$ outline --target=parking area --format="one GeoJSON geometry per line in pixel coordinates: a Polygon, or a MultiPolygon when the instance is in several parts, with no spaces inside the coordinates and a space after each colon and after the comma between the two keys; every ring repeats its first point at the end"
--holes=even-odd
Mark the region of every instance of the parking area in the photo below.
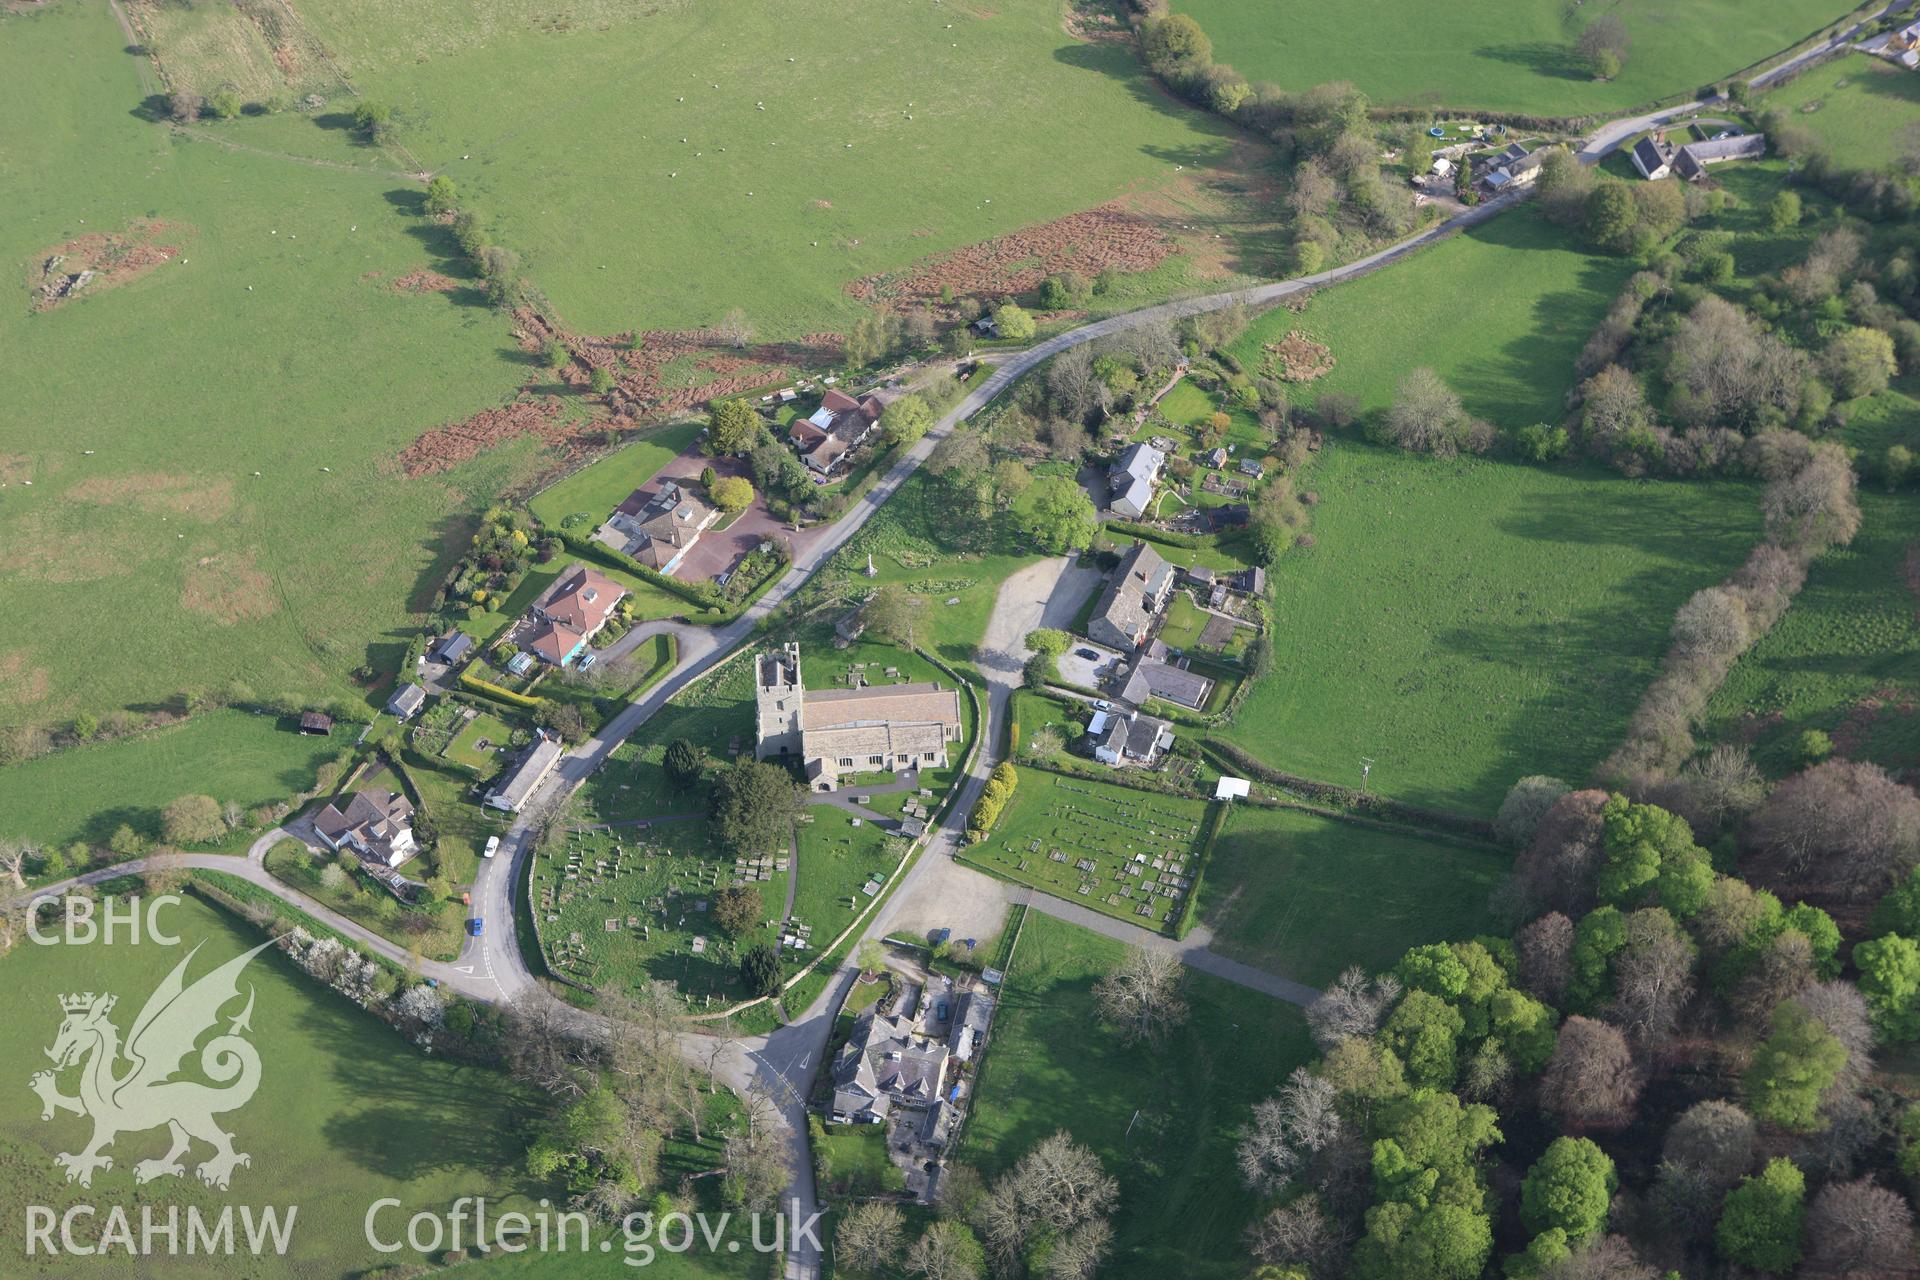
{"type": "Polygon", "coordinates": [[[1106,678],[1119,675],[1125,665],[1125,657],[1117,651],[1076,636],[1072,645],[1060,658],[1057,665],[1060,679],[1064,683],[1089,689],[1104,689],[1106,678]]]}

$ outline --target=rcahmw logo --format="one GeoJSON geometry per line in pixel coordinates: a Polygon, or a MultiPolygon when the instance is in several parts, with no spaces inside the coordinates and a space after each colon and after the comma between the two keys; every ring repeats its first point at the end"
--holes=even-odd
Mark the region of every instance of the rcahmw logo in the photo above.
{"type": "MultiPolygon", "coordinates": [[[[256,1093],[261,1073],[259,1053],[246,1037],[255,997],[249,987],[243,1008],[222,1020],[222,1010],[241,997],[238,978],[248,963],[271,943],[262,943],[189,984],[184,976],[199,947],[189,952],[150,995],[124,1036],[111,1018],[118,997],[94,991],[60,997],[63,1019],[48,1054],[54,1068],[34,1073],[28,1084],[41,1100],[43,1121],[65,1111],[92,1120],[92,1135],[80,1150],[55,1155],[67,1182],[91,1188],[96,1173],[113,1169],[114,1158],[104,1152],[120,1135],[165,1127],[171,1143],[163,1154],[133,1164],[135,1183],[185,1176],[184,1158],[200,1143],[212,1150],[193,1170],[205,1186],[225,1191],[238,1168],[252,1165],[215,1118],[244,1106],[256,1093]],[[74,1095],[61,1092],[61,1075],[77,1068],[74,1095]],[[206,1081],[176,1078],[193,1060],[206,1081]]],[[[120,1249],[148,1253],[156,1243],[167,1252],[232,1252],[236,1242],[232,1205],[213,1216],[189,1206],[184,1227],[175,1207],[142,1206],[138,1232],[125,1208],[77,1205],[59,1214],[44,1205],[27,1208],[27,1250],[85,1254],[120,1249]],[[83,1236],[90,1223],[99,1227],[90,1244],[83,1236]]],[[[298,1210],[290,1206],[284,1210],[241,1208],[242,1238],[250,1252],[284,1252],[298,1210]]]]}

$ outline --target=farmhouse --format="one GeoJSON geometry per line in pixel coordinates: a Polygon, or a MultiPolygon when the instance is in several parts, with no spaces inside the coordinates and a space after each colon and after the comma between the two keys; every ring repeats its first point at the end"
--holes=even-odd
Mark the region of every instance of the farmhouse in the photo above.
{"type": "Polygon", "coordinates": [[[1095,760],[1113,767],[1129,765],[1151,766],[1158,763],[1171,747],[1174,737],[1171,725],[1167,722],[1136,711],[1127,715],[1116,713],[1097,713],[1089,723],[1088,734],[1095,760]]]}
{"type": "Polygon", "coordinates": [[[869,394],[856,399],[837,389],[828,389],[819,408],[807,418],[795,420],[789,430],[789,438],[808,467],[821,475],[829,475],[871,435],[885,406],[878,396],[869,394]]]}
{"type": "Polygon", "coordinates": [[[1765,135],[1730,132],[1710,139],[1687,143],[1677,147],[1667,140],[1663,131],[1655,131],[1638,138],[1629,154],[1631,161],[1642,177],[1652,181],[1673,175],[1693,182],[1704,176],[1708,165],[1736,159],[1758,158],[1766,153],[1765,135]]]}
{"type": "Polygon", "coordinates": [[[845,773],[941,767],[948,763],[948,745],[962,736],[959,692],[943,688],[935,681],[808,693],[802,681],[799,645],[789,642],[778,652],[761,654],[756,660],[757,759],[798,755],[812,790],[831,792],[845,773]]]}
{"type": "Polygon", "coordinates": [[[871,1008],[860,1015],[834,1066],[834,1087],[830,1116],[835,1123],[880,1123],[887,1118],[895,1102],[915,1107],[931,1106],[938,1098],[949,1055],[947,1046],[918,1034],[918,1021],[908,1013],[881,1014],[871,1008]]]}
{"type": "Polygon", "coordinates": [[[366,861],[390,868],[399,866],[418,852],[410,822],[415,807],[402,795],[376,790],[356,792],[344,812],[330,802],[313,818],[313,826],[322,843],[335,852],[347,849],[366,861]]]}
{"type": "Polygon", "coordinates": [[[564,755],[564,748],[559,738],[545,730],[537,730],[535,739],[515,766],[485,800],[488,806],[508,812],[519,813],[526,803],[557,766],[564,755]]]}
{"type": "Polygon", "coordinates": [[[1141,541],[1128,551],[1096,603],[1087,627],[1088,639],[1125,651],[1143,645],[1154,620],[1164,608],[1178,572],[1149,545],[1141,541]]]}
{"type": "Polygon", "coordinates": [[[1127,518],[1136,519],[1146,515],[1152,504],[1153,490],[1160,477],[1166,458],[1162,451],[1147,443],[1136,443],[1119,455],[1109,472],[1110,507],[1115,513],[1127,518]]]}
{"type": "Polygon", "coordinates": [[[604,626],[626,591],[620,584],[584,564],[576,563],[561,575],[534,602],[526,618],[517,626],[512,638],[519,647],[556,666],[566,666],[577,657],[604,626]]]}
{"type": "Polygon", "coordinates": [[[667,481],[652,496],[636,488],[596,532],[595,539],[664,574],[671,574],[701,535],[718,517],[720,512],[673,481],[667,481]]]}
{"type": "Polygon", "coordinates": [[[1489,194],[1497,194],[1530,186],[1538,179],[1547,148],[1541,148],[1531,151],[1518,143],[1514,143],[1480,163],[1479,183],[1489,194]]]}
{"type": "Polygon", "coordinates": [[[426,691],[418,684],[408,683],[397,689],[386,704],[386,710],[401,720],[406,720],[417,714],[426,702],[426,691]]]}

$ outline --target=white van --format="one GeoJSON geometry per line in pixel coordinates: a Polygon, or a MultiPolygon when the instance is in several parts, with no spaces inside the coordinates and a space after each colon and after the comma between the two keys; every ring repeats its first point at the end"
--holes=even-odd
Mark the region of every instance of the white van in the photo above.
{"type": "Polygon", "coordinates": [[[500,843],[500,837],[496,836],[488,837],[483,853],[483,856],[490,859],[496,856],[500,843]]]}

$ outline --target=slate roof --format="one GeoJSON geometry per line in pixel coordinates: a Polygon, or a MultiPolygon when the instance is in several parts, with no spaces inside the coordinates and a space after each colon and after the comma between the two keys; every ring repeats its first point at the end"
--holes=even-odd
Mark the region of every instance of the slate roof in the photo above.
{"type": "Polygon", "coordinates": [[[1120,696],[1138,705],[1150,698],[1158,698],[1196,709],[1203,707],[1213,685],[1213,680],[1176,666],[1144,659],[1135,663],[1120,696]]]}
{"type": "Polygon", "coordinates": [[[1177,570],[1145,542],[1139,542],[1125,555],[1096,604],[1093,617],[1104,622],[1126,637],[1137,638],[1155,615],[1177,570]]]}

